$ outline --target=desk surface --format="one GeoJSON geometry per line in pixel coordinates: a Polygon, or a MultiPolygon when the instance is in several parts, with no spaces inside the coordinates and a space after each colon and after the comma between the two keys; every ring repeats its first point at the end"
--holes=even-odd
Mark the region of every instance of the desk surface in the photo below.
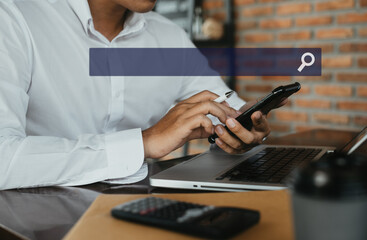
{"type": "MultiPolygon", "coordinates": [[[[203,193],[199,194],[195,193],[189,194],[160,194],[159,197],[202,204],[207,204],[215,206],[223,206],[244,208],[257,210],[260,214],[260,219],[259,223],[233,237],[231,240],[259,240],[271,240],[275,239],[290,240],[294,239],[293,225],[291,207],[291,199],[287,190],[280,191],[259,191],[228,193],[203,193]]],[[[105,194],[101,194],[93,203],[87,211],[67,235],[64,240],[97,239],[109,240],[124,239],[147,239],[148,235],[150,240],[174,239],[177,240],[199,240],[199,238],[176,232],[115,219],[110,214],[110,210],[117,205],[147,196],[148,195],[105,194]]]]}
{"type": "MultiPolygon", "coordinates": [[[[149,185],[149,176],[190,158],[186,158],[176,159],[159,162],[149,163],[149,173],[147,178],[140,182],[134,184],[122,185],[111,185],[100,183],[93,184],[80,187],[53,187],[0,191],[0,239],[61,239],[70,229],[87,209],[100,193],[109,194],[139,194],[162,193],[194,193],[198,191],[191,191],[168,189],[154,188],[149,185]]],[[[349,131],[325,130],[314,130],[305,132],[294,134],[279,138],[269,138],[266,143],[268,144],[297,145],[305,145],[342,147],[349,139],[355,135],[355,132],[349,131]]],[[[366,154],[366,144],[359,150],[366,154]]]]}

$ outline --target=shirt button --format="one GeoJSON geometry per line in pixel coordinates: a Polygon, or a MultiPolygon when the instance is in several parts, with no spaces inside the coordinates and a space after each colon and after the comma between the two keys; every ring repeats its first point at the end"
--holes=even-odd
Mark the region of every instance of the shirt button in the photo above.
{"type": "Polygon", "coordinates": [[[120,91],[116,93],[115,97],[118,98],[122,98],[123,97],[123,93],[124,92],[120,91]]]}

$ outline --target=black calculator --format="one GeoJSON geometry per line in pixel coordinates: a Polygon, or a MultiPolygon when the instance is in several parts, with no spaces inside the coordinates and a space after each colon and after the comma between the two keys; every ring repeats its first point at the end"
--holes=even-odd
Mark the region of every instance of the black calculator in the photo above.
{"type": "Polygon", "coordinates": [[[191,203],[155,197],[149,197],[128,202],[114,207],[111,211],[112,216],[119,219],[135,222],[179,232],[205,238],[218,239],[229,238],[250,227],[259,222],[260,214],[258,211],[240,208],[226,207],[218,207],[191,203]]]}

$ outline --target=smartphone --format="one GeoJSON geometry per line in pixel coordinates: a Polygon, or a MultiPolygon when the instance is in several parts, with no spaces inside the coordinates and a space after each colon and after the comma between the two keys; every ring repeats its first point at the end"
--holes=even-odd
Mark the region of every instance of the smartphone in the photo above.
{"type": "Polygon", "coordinates": [[[208,205],[204,205],[156,197],[148,197],[131,201],[115,207],[111,211],[112,216],[118,219],[134,222],[156,227],[162,228],[208,239],[227,239],[245,230],[258,223],[260,218],[260,213],[259,211],[242,208],[226,207],[220,207],[208,205]]]}
{"type": "MultiPolygon", "coordinates": [[[[250,131],[253,125],[251,118],[252,114],[257,111],[261,111],[263,114],[267,114],[271,110],[275,108],[284,100],[291,95],[297,92],[301,89],[301,85],[297,82],[284,86],[280,86],[276,88],[269,94],[254,105],[236,118],[239,123],[248,130],[250,131]]],[[[215,143],[215,139],[218,138],[217,134],[213,134],[207,139],[211,144],[215,143]]],[[[235,136],[228,128],[226,125],[225,128],[231,135],[235,136]]]]}

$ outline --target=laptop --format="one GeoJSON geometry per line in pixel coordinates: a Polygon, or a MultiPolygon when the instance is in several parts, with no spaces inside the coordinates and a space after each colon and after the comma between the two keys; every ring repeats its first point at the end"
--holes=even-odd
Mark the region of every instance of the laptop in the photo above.
{"type": "Polygon", "coordinates": [[[330,154],[337,151],[350,154],[362,144],[367,138],[367,127],[366,127],[354,137],[343,147],[339,149],[325,146],[307,146],[259,145],[244,154],[232,155],[226,153],[214,145],[212,145],[211,149],[187,161],[181,163],[150,177],[150,182],[152,186],[157,187],[183,189],[191,189],[221,191],[267,190],[278,190],[286,188],[286,182],[290,179],[296,168],[311,161],[316,161],[321,158],[326,154],[330,154]]]}

